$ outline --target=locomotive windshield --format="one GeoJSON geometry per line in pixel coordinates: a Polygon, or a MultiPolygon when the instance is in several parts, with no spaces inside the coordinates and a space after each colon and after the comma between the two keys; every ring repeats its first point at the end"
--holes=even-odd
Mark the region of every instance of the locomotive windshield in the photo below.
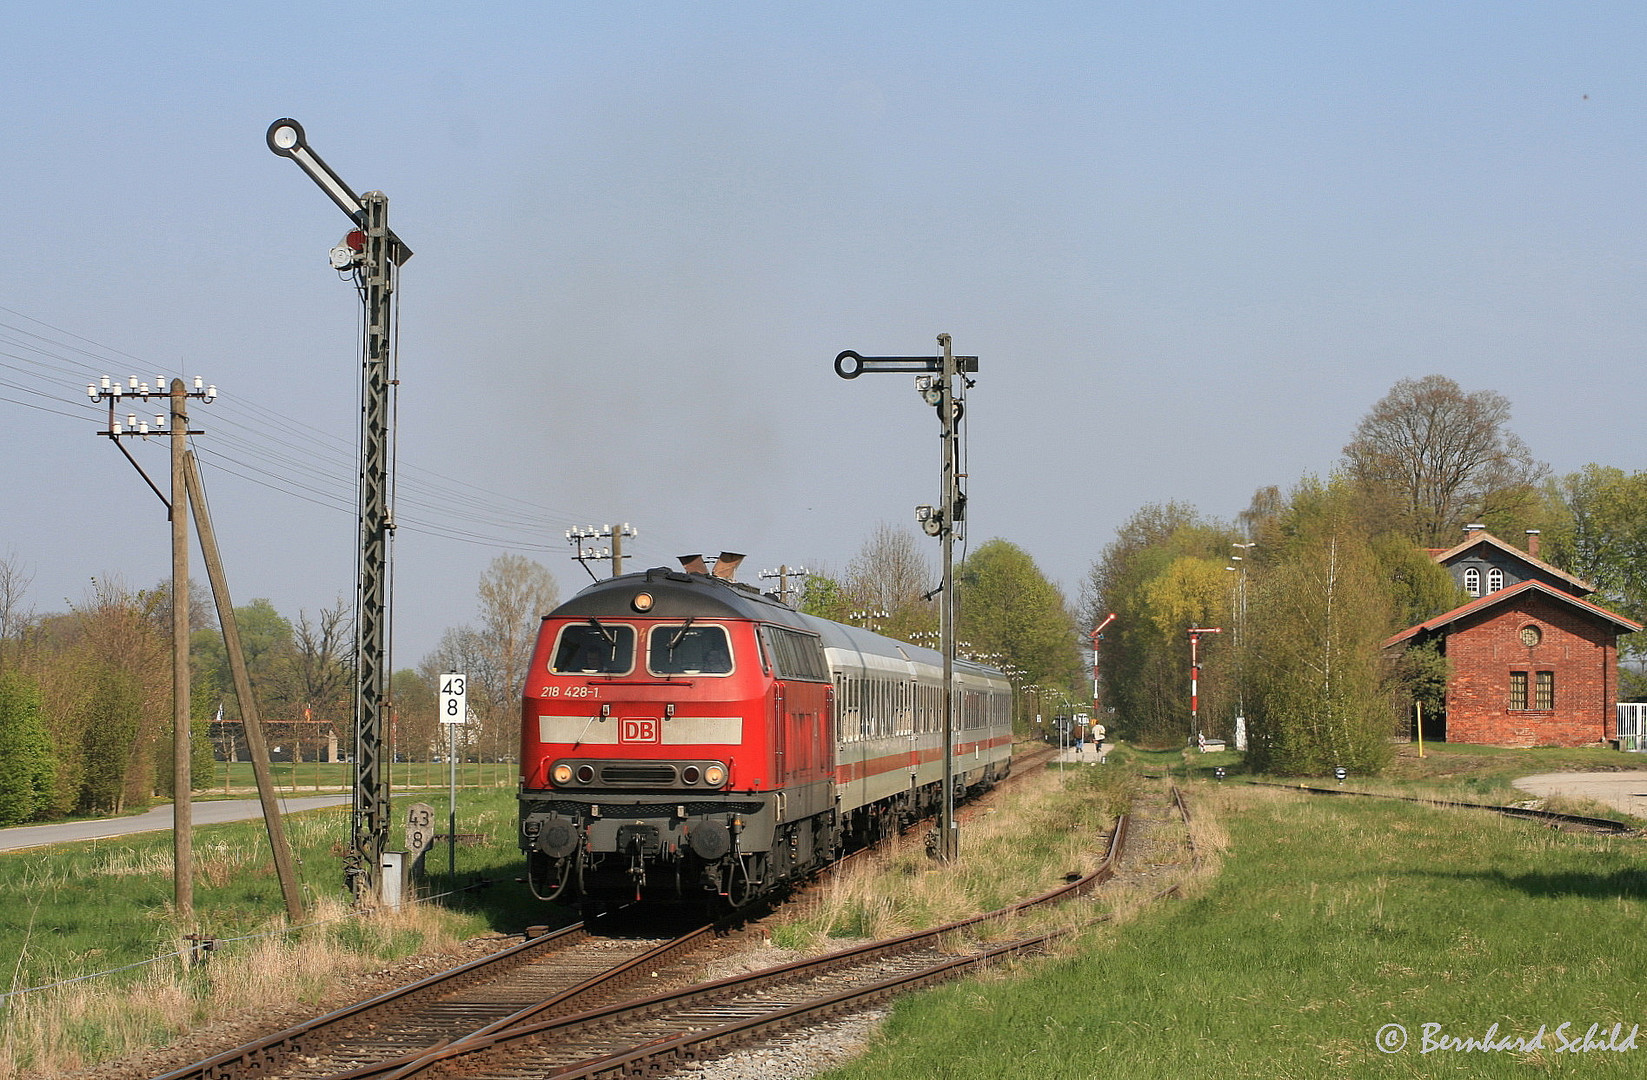
{"type": "Polygon", "coordinates": [[[648,670],[655,675],[714,675],[727,674],[732,671],[731,652],[725,628],[714,625],[693,625],[689,623],[682,625],[652,627],[648,637],[648,670]]]}
{"type": "Polygon", "coordinates": [[[632,670],[634,659],[635,633],[633,627],[625,625],[607,625],[592,619],[585,623],[568,625],[562,628],[560,637],[550,669],[559,674],[623,674],[632,670]]]}

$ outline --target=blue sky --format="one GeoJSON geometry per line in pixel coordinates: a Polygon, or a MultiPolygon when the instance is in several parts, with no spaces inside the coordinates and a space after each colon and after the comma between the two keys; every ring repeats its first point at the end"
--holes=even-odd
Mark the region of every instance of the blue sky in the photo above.
{"type": "MultiPolygon", "coordinates": [[[[913,527],[912,507],[937,497],[937,425],[904,376],[837,380],[835,353],[923,354],[943,331],[982,364],[971,400],[971,542],[1002,535],[1027,549],[1072,595],[1116,526],[1145,502],[1179,499],[1228,518],[1260,487],[1331,469],[1356,422],[1397,379],[1436,372],[1510,397],[1516,431],[1559,472],[1593,462],[1647,469],[1634,389],[1643,342],[1647,9],[1627,4],[952,4],[43,5],[11,12],[1,45],[0,452],[9,500],[0,546],[34,575],[30,604],[58,611],[96,575],[146,587],[169,573],[162,507],[96,428],[83,388],[89,375],[203,374],[223,396],[198,412],[199,448],[236,598],[312,611],[352,588],[357,305],[325,261],[348,222],[298,170],[263,145],[272,119],[297,117],[317,152],[355,189],[387,192],[394,228],[417,251],[400,279],[400,506],[395,663],[413,665],[448,627],[473,618],[476,577],[503,550],[540,558],[570,594],[584,579],[561,534],[578,522],[634,522],[636,569],[694,551],[743,550],[751,570],[795,562],[843,567],[881,520],[913,527]]],[[[131,448],[163,474],[163,445],[131,448]]]]}

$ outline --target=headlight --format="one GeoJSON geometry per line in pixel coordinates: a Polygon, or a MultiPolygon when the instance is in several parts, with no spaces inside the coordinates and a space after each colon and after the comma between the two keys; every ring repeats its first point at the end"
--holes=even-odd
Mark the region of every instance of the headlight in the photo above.
{"type": "Polygon", "coordinates": [[[726,781],[726,770],[724,766],[717,764],[711,764],[704,769],[703,777],[706,784],[712,787],[719,787],[726,781]]]}
{"type": "Polygon", "coordinates": [[[565,763],[561,763],[554,766],[551,772],[551,779],[557,785],[563,786],[570,783],[573,775],[571,766],[565,763]]]}

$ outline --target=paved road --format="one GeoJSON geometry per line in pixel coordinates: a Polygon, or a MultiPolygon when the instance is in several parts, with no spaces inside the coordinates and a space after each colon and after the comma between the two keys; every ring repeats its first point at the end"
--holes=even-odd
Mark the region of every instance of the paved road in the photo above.
{"type": "MultiPolygon", "coordinates": [[[[92,839],[101,839],[137,833],[172,830],[173,824],[172,805],[168,804],[134,816],[0,829],[0,852],[51,844],[92,839]]],[[[261,805],[257,799],[242,800],[219,800],[195,802],[192,807],[192,821],[196,826],[261,818],[261,805]]],[[[280,798],[279,805],[284,813],[348,804],[353,800],[351,794],[280,798]]]]}
{"type": "Polygon", "coordinates": [[[1593,798],[1632,815],[1647,818],[1647,771],[1634,770],[1621,772],[1558,772],[1523,777],[1512,781],[1516,788],[1538,796],[1561,795],[1593,798]]]}

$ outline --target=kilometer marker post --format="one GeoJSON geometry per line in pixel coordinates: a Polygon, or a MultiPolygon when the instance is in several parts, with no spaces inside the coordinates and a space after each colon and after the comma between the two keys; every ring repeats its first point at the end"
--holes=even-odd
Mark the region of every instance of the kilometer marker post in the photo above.
{"type": "Polygon", "coordinates": [[[466,695],[466,674],[457,672],[449,672],[441,676],[439,699],[439,722],[447,727],[449,738],[449,812],[448,835],[449,875],[455,884],[456,792],[456,761],[457,725],[465,723],[467,718],[466,695]]]}

